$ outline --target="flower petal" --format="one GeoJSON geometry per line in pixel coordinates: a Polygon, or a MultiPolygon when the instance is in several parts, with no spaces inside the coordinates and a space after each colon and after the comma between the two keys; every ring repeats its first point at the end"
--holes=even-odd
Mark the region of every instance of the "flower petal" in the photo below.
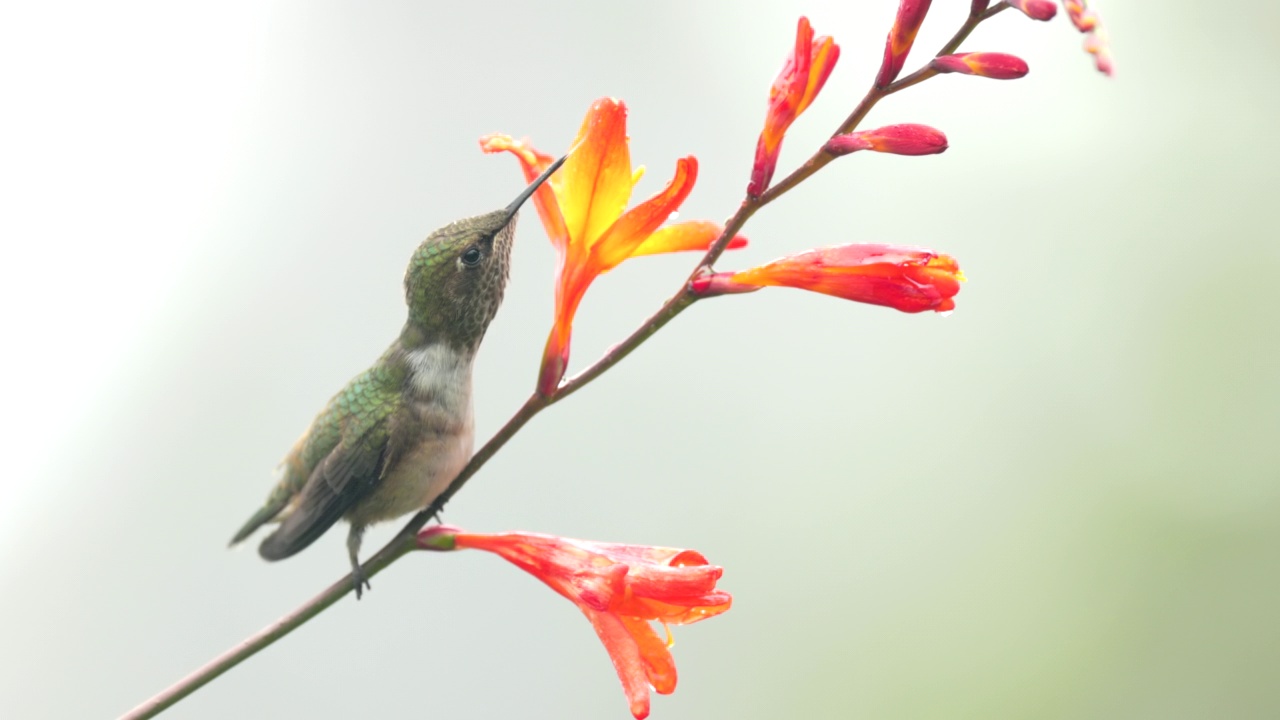
{"type": "MultiPolygon", "coordinates": [[[[690,221],[666,226],[659,229],[642,242],[632,253],[630,257],[689,251],[705,251],[723,233],[723,226],[708,221],[690,221]]],[[[727,249],[736,249],[747,246],[748,242],[744,236],[737,235],[730,242],[727,249]]]]}
{"type": "Polygon", "coordinates": [[[635,642],[639,653],[643,661],[647,680],[659,694],[671,694],[676,689],[677,679],[677,670],[672,656],[665,640],[655,632],[649,621],[640,618],[620,616],[620,620],[627,629],[635,642]]]}
{"type": "Polygon", "coordinates": [[[631,256],[638,246],[659,228],[683,202],[691,191],[696,180],[698,165],[695,157],[689,156],[678,160],[675,175],[663,190],[628,211],[618,219],[592,247],[592,253],[600,272],[607,271],[631,256]]]}
{"type": "Polygon", "coordinates": [[[632,174],[626,130],[626,106],[620,100],[605,98],[594,102],[584,119],[573,151],[560,172],[563,178],[557,188],[557,195],[569,237],[589,248],[622,214],[630,198],[632,186],[632,174]]]}
{"type": "Polygon", "coordinates": [[[592,624],[610,657],[621,682],[633,716],[638,720],[646,718],[650,712],[649,685],[647,666],[636,641],[626,624],[616,615],[598,612],[585,608],[580,608],[592,624]]]}
{"type": "MultiPolygon", "coordinates": [[[[554,161],[553,157],[539,151],[524,141],[518,141],[506,135],[492,134],[480,138],[481,149],[486,153],[493,153],[505,151],[512,153],[519,159],[526,182],[532,182],[554,161]]],[[[560,171],[535,191],[533,198],[535,205],[548,237],[559,252],[563,253],[569,242],[570,237],[563,218],[554,188],[560,184],[560,171]]]]}
{"type": "Polygon", "coordinates": [[[685,625],[716,616],[730,609],[733,597],[727,592],[716,591],[679,604],[650,598],[631,597],[616,605],[615,613],[661,621],[674,625],[685,625]]]}

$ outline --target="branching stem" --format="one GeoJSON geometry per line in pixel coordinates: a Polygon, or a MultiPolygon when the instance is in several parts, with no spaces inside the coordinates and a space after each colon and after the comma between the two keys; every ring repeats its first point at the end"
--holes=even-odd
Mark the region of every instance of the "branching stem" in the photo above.
{"type": "MultiPolygon", "coordinates": [[[[365,575],[371,578],[415,548],[414,538],[433,516],[526,424],[541,411],[575,393],[614,366],[700,298],[692,292],[689,281],[712,268],[732,240],[754,213],[788,192],[830,163],[835,157],[821,148],[790,174],[756,198],[747,197],[727,221],[720,237],[711,245],[683,286],[623,341],[609,349],[600,359],[562,384],[550,397],[536,393],[481,447],[443,493],[424,510],[416,514],[396,536],[363,564],[365,575]]],[[[229,670],[301,626],[354,590],[350,573],[291,612],[231,648],[122,716],[119,720],[144,720],[155,716],[229,670]]],[[[879,100],[937,75],[928,64],[882,89],[872,87],[832,135],[853,132],[879,100]]],[[[971,15],[937,55],[952,54],[981,22],[1009,7],[1002,2],[981,14],[971,15]]]]}

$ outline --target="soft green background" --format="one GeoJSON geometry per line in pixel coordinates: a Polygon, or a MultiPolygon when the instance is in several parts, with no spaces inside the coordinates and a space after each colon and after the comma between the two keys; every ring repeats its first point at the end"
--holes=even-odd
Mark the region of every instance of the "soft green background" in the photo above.
{"type": "MultiPolygon", "coordinates": [[[[1065,16],[1045,25],[1006,12],[966,46],[1019,53],[1033,66],[1027,80],[1005,83],[946,76],[882,104],[868,123],[925,122],[946,130],[953,148],[938,158],[848,157],[748,225],[753,247],[722,262],[726,270],[816,245],[863,241],[925,245],[955,254],[970,278],[953,317],[912,316],[784,290],[697,306],[593,387],[531,423],[448,508],[447,521],[480,531],[526,529],[588,538],[698,548],[725,570],[735,609],[716,621],[676,630],[679,692],[654,701],[654,718],[1272,718],[1280,716],[1280,397],[1276,303],[1280,12],[1272,3],[1098,2],[1114,42],[1118,78],[1097,76],[1065,16]]],[[[513,159],[479,155],[476,136],[501,130],[564,149],[592,98],[614,94],[630,104],[634,159],[651,168],[640,192],[658,189],[681,154],[697,154],[702,173],[681,217],[724,219],[740,201],[768,91],[802,12],[843,45],[843,58],[822,96],[786,139],[784,171],[814,148],[860,96],[877,68],[893,1],[804,3],[387,3],[6,5],[0,27],[4,426],[0,433],[0,714],[8,718],[102,718],[122,712],[326,586],[346,570],[341,532],[277,566],[224,542],[266,494],[273,466],[328,396],[379,354],[403,321],[401,273],[417,241],[443,222],[505,204],[522,185],[513,159]]],[[[590,628],[569,604],[497,559],[479,553],[408,558],[377,579],[367,600],[342,604],[173,709],[172,718],[362,717],[628,718],[613,670],[590,628]]],[[[531,214],[521,227],[512,288],[477,362],[479,436],[486,438],[531,390],[551,311],[552,252],[531,214]]],[[[588,295],[574,339],[576,369],[624,335],[682,280],[693,257],[639,260],[603,279],[588,295]]],[[[942,44],[969,3],[939,1],[919,40],[923,52],[942,44]]]]}

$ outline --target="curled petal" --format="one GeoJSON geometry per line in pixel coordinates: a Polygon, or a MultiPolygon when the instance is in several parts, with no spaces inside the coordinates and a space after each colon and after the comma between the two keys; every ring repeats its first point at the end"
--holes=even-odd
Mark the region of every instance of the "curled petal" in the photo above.
{"type": "Polygon", "coordinates": [[[931,67],[941,73],[959,73],[995,79],[1014,79],[1024,77],[1029,71],[1026,62],[1015,56],[1001,53],[973,52],[937,57],[931,61],[931,67]]]}
{"type": "Polygon", "coordinates": [[[716,616],[730,609],[732,602],[731,594],[718,591],[685,601],[665,602],[659,599],[629,597],[617,606],[616,613],[660,620],[670,625],[686,625],[716,616]]]}
{"type": "Polygon", "coordinates": [[[901,0],[893,25],[887,38],[882,65],[877,75],[875,83],[876,87],[882,89],[887,88],[900,73],[910,51],[920,27],[930,7],[931,0],[901,0]]]}
{"type": "MultiPolygon", "coordinates": [[[[715,223],[703,221],[693,221],[669,225],[656,231],[640,244],[632,253],[632,257],[647,255],[689,251],[705,251],[723,233],[723,227],[715,223]]],[[[737,235],[728,244],[727,249],[736,249],[747,246],[748,242],[744,236],[737,235]]]]}
{"type": "Polygon", "coordinates": [[[860,131],[832,137],[823,148],[828,152],[838,156],[861,150],[869,150],[886,153],[916,156],[943,153],[948,147],[946,136],[940,131],[928,126],[916,124],[902,124],[882,127],[874,130],[860,131]]]}
{"type": "MultiPolygon", "coordinates": [[[[553,157],[534,148],[525,141],[517,141],[507,135],[491,134],[480,138],[481,150],[486,153],[509,152],[516,156],[520,162],[526,182],[532,182],[554,161],[553,157]]],[[[560,172],[537,189],[533,197],[534,203],[547,235],[559,252],[563,252],[569,241],[569,236],[554,189],[560,182],[560,172]]]]}
{"type": "Polygon", "coordinates": [[[954,309],[953,298],[964,278],[953,258],[930,251],[884,245],[849,245],[808,251],[784,258],[754,269],[734,274],[724,282],[754,286],[783,286],[799,288],[865,303],[886,306],[910,313],[932,310],[942,312],[954,309]]]}
{"type": "Polygon", "coordinates": [[[1044,21],[1050,20],[1056,15],[1057,7],[1051,0],[1006,0],[1008,5],[1022,12],[1029,17],[1035,20],[1044,21]]]}
{"type": "Polygon", "coordinates": [[[695,157],[689,156],[677,161],[676,174],[663,190],[629,210],[614,222],[591,249],[600,272],[607,271],[631,256],[634,251],[669,218],[687,197],[696,181],[698,165],[695,157]]]}

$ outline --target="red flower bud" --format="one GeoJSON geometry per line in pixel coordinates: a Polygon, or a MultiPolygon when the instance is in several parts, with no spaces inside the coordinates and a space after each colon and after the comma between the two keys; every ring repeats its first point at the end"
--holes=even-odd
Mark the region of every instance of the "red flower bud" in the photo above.
{"type": "Polygon", "coordinates": [[[832,137],[823,148],[828,152],[838,156],[861,150],[913,156],[943,153],[948,147],[946,136],[941,131],[925,125],[913,124],[899,124],[866,131],[860,131],[832,137]]]}
{"type": "Polygon", "coordinates": [[[972,0],[971,9],[971,16],[976,16],[986,11],[990,4],[990,0],[972,0]]]}
{"type": "Polygon", "coordinates": [[[766,286],[787,286],[821,293],[859,302],[890,307],[910,314],[930,310],[946,312],[955,308],[954,298],[964,278],[954,258],[925,250],[874,244],[862,244],[812,250],[782,258],[769,264],[739,273],[720,273],[695,280],[692,289],[698,294],[707,296],[732,292],[744,292],[766,286]]]}
{"type": "Polygon", "coordinates": [[[882,64],[876,78],[875,87],[885,89],[900,73],[920,27],[930,7],[931,0],[901,0],[895,20],[887,39],[882,64]]]}
{"type": "Polygon", "coordinates": [[[795,46],[770,90],[768,110],[765,126],[759,137],[748,192],[751,197],[759,197],[768,187],[779,157],[783,138],[790,125],[810,104],[824,85],[839,58],[839,48],[829,36],[815,37],[807,17],[801,17],[798,22],[795,46]]]}
{"type": "Polygon", "coordinates": [[[1056,15],[1057,9],[1056,5],[1050,0],[1006,0],[1007,4],[1012,7],[1019,10],[1031,18],[1040,21],[1047,21],[1051,19],[1056,15]]]}
{"type": "Polygon", "coordinates": [[[938,57],[931,61],[931,67],[939,73],[959,73],[997,79],[1014,79],[1024,77],[1028,72],[1028,67],[1025,61],[1015,56],[1001,53],[973,52],[938,57]]]}

